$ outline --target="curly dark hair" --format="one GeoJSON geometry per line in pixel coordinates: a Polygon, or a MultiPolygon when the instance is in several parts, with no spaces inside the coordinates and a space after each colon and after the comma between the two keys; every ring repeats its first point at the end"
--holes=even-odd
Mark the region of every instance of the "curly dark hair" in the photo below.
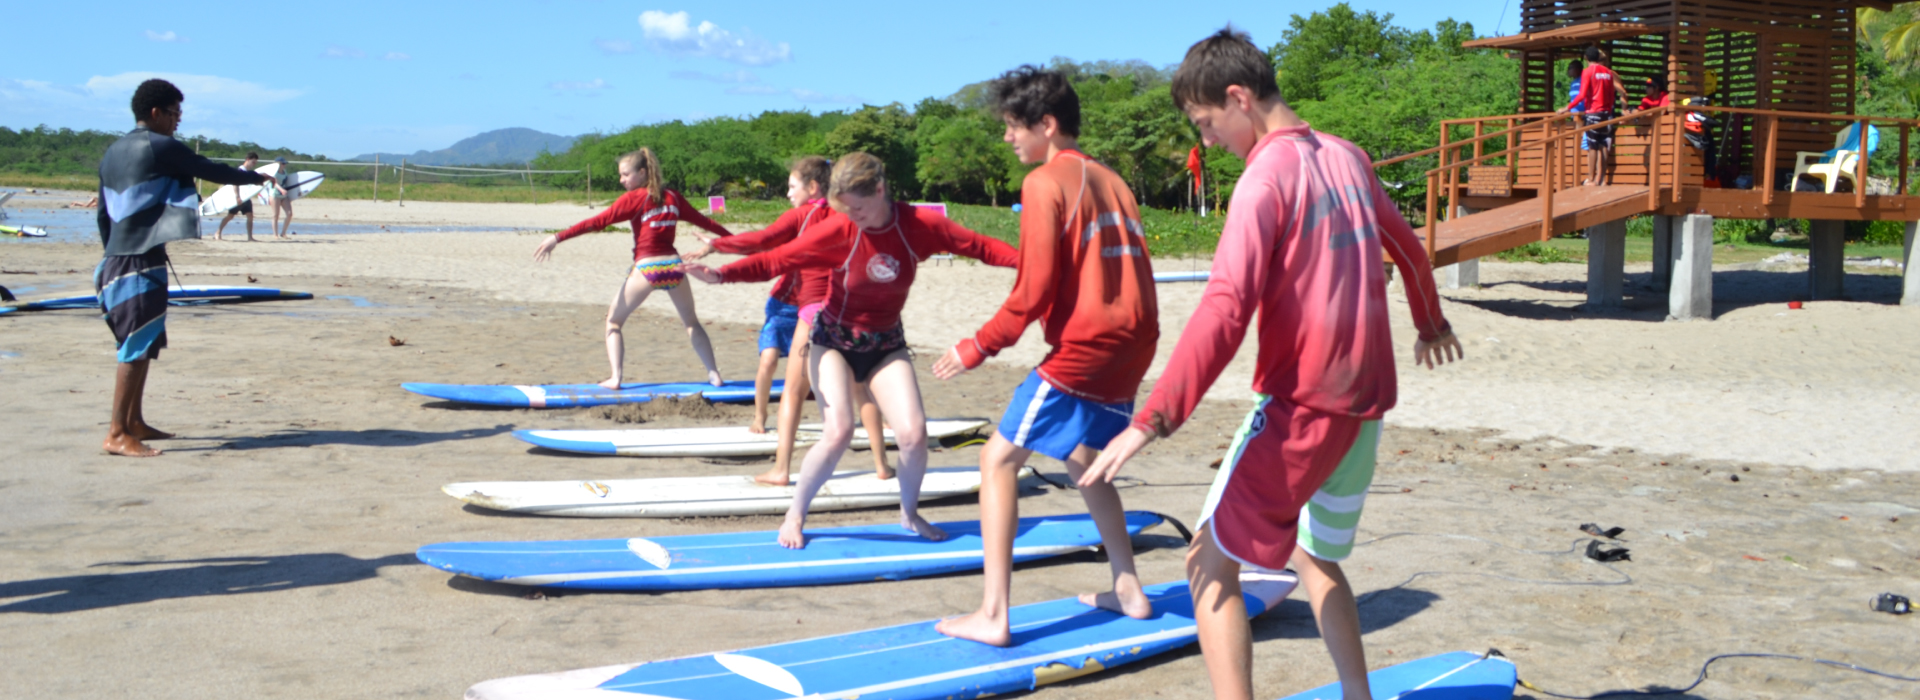
{"type": "Polygon", "coordinates": [[[131,109],[137,121],[145,121],[151,114],[153,109],[175,107],[184,101],[184,96],[178,88],[168,81],[156,78],[147,80],[138,86],[131,100],[131,109]]]}
{"type": "Polygon", "coordinates": [[[1252,92],[1255,99],[1262,100],[1279,95],[1274,69],[1266,54],[1252,43],[1250,36],[1230,25],[1191,46],[1171,80],[1171,93],[1177,107],[1183,109],[1190,105],[1215,106],[1225,105],[1227,87],[1238,85],[1252,92]]]}
{"type": "Polygon", "coordinates": [[[1061,132],[1076,137],[1080,134],[1081,109],[1077,94],[1064,74],[1029,64],[1010,70],[991,82],[989,92],[997,113],[1030,128],[1039,125],[1044,117],[1050,115],[1054,117],[1061,132]]]}

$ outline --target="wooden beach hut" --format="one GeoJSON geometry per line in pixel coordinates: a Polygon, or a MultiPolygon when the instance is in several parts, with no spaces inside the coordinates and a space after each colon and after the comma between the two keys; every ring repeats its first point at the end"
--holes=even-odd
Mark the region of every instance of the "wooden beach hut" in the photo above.
{"type": "MultiPolygon", "coordinates": [[[[1477,278],[1476,259],[1576,230],[1586,230],[1590,248],[1589,306],[1606,309],[1622,303],[1625,220],[1638,216],[1654,217],[1656,288],[1669,288],[1673,318],[1711,318],[1711,249],[1714,218],[1812,220],[1808,297],[1816,300],[1844,295],[1844,221],[1907,221],[1907,257],[1911,259],[1920,199],[1910,194],[1910,141],[1920,121],[1856,115],[1856,39],[1859,8],[1891,9],[1892,2],[1873,0],[1522,0],[1520,33],[1469,42],[1467,47],[1503,50],[1521,64],[1515,114],[1445,121],[1436,148],[1381,162],[1385,165],[1435,155],[1439,165],[1428,174],[1428,225],[1422,230],[1430,257],[1457,280],[1477,278]],[[1591,128],[1552,114],[1567,101],[1555,82],[1559,66],[1596,44],[1610,51],[1611,64],[1634,103],[1646,78],[1665,74],[1675,103],[1668,107],[1622,114],[1609,125],[1616,127],[1615,157],[1608,186],[1582,186],[1585,164],[1578,140],[1591,128]],[[1682,132],[1689,113],[1706,114],[1717,122],[1721,167],[1718,182],[1682,132]],[[1867,167],[1872,148],[1898,150],[1898,171],[1869,179],[1867,167]],[[1683,100],[1710,93],[1712,106],[1683,106],[1683,100]]],[[[1920,304],[1920,275],[1908,269],[1904,304],[1920,304]]]]}

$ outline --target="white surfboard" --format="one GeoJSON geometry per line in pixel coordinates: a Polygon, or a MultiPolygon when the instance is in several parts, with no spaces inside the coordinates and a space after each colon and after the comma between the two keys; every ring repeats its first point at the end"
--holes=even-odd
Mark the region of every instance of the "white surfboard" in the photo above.
{"type": "Polygon", "coordinates": [[[289,201],[300,199],[310,194],[324,182],[325,174],[317,171],[299,171],[294,173],[292,179],[293,185],[287,189],[287,197],[289,201]]]}
{"type": "MultiPolygon", "coordinates": [[[[616,430],[521,430],[513,432],[516,438],[543,448],[576,453],[644,457],[729,457],[771,455],[777,453],[778,435],[775,429],[756,435],[743,426],[725,427],[616,430]]],[[[929,439],[939,439],[975,431],[988,426],[990,421],[975,418],[927,419],[926,428],[929,439]]],[[[821,440],[822,423],[800,424],[795,437],[795,446],[807,446],[821,440]]],[[[867,430],[857,428],[851,446],[856,449],[868,449],[871,445],[867,430]]],[[[896,445],[894,430],[887,429],[884,436],[886,445],[896,445]]]]}
{"type": "Polygon", "coordinates": [[[204,217],[222,216],[229,210],[257,196],[264,186],[255,184],[253,185],[226,185],[218,189],[201,203],[200,214],[204,217]]]}
{"type": "MultiPolygon", "coordinates": [[[[445,485],[442,492],[475,506],[508,512],[575,517],[638,517],[661,518],[707,516],[770,515],[785,513],[792,500],[795,486],[774,487],[755,483],[751,476],[721,476],[588,481],[470,482],[445,485]]],[[[898,479],[879,480],[871,469],[839,471],[830,477],[809,508],[815,512],[898,505],[900,498],[898,479]]],[[[920,495],[922,502],[978,492],[981,483],[977,467],[929,467],[920,495]]],[[[1020,472],[1021,479],[1035,474],[1029,466],[1020,472]]]]}

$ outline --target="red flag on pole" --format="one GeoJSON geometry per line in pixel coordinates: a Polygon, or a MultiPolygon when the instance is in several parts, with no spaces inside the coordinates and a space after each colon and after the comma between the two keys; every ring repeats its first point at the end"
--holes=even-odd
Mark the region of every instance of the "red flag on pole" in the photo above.
{"type": "Polygon", "coordinates": [[[1193,175],[1193,186],[1196,193],[1200,191],[1200,181],[1204,165],[1201,148],[1202,147],[1196,146],[1190,150],[1187,162],[1186,167],[1193,175]]]}

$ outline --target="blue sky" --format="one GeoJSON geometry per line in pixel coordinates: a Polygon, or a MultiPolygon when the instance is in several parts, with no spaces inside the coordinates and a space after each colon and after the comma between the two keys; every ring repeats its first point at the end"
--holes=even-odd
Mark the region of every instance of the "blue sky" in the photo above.
{"type": "MultiPolygon", "coordinates": [[[[1264,46],[1276,41],[1290,17],[1333,5],[1327,0],[1294,3],[1198,0],[1182,2],[867,2],[809,3],[568,0],[438,3],[335,1],[320,3],[22,3],[8,10],[7,60],[0,67],[0,126],[126,129],[132,124],[127,105],[133,87],[148,77],[169,77],[186,92],[184,132],[345,157],[373,151],[405,152],[440,148],[482,131],[517,126],[570,135],[664,120],[752,114],[771,109],[832,110],[945,95],[1019,64],[1063,56],[1079,60],[1142,59],[1156,66],[1176,63],[1189,44],[1231,20],[1264,46]]],[[[1391,13],[1402,27],[1427,28],[1448,17],[1471,22],[1485,35],[1504,17],[1504,32],[1513,32],[1517,0],[1443,3],[1426,0],[1355,0],[1354,8],[1391,13]]]]}

